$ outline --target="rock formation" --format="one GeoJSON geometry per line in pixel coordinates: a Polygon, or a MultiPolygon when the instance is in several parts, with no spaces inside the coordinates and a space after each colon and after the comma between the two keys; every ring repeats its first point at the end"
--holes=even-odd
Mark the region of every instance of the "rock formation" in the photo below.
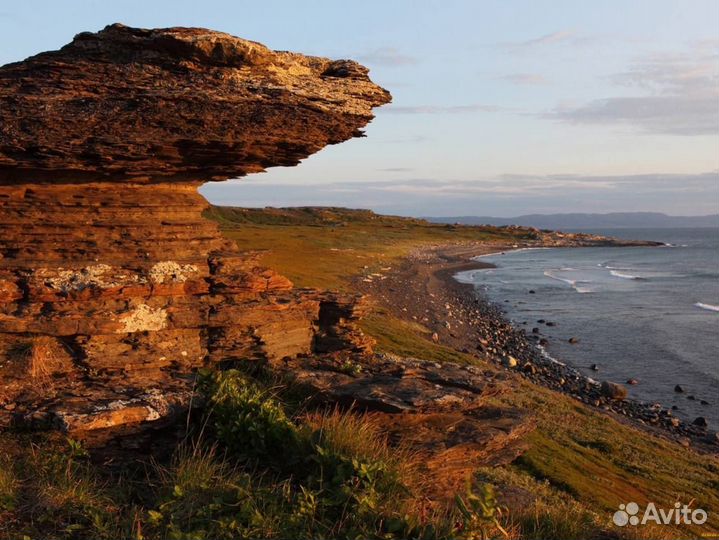
{"type": "Polygon", "coordinates": [[[314,396],[316,401],[371,410],[393,440],[409,442],[421,455],[440,496],[458,489],[478,464],[513,459],[521,449],[520,437],[533,427],[530,417],[518,411],[487,406],[485,399],[503,387],[493,374],[470,368],[368,354],[372,343],[354,324],[367,307],[361,296],[293,288],[289,280],[259,265],[257,253],[241,252],[201,215],[208,203],[196,191],[203,182],[241,176],[273,166],[293,164],[324,147],[357,136],[372,117],[372,108],[390,101],[389,93],[369,81],[366,68],[350,61],[335,61],[270,50],[259,44],[201,29],[140,30],[113,24],[97,34],[81,33],[67,46],[0,69],[0,426],[55,427],[91,445],[105,445],[118,434],[133,433],[121,443],[138,445],[138,433],[169,424],[193,404],[194,373],[198,367],[252,361],[265,361],[314,396]]]}
{"type": "Polygon", "coordinates": [[[66,46],[0,69],[0,425],[55,426],[82,437],[113,427],[163,422],[189,405],[193,369],[209,364],[252,359],[276,359],[339,349],[367,350],[368,340],[351,324],[363,308],[358,298],[293,288],[287,279],[258,265],[256,254],[241,252],[201,215],[208,203],[196,191],[203,182],[242,176],[271,166],[291,165],[326,146],[357,136],[372,117],[372,108],[389,102],[390,94],[370,81],[365,68],[355,63],[272,51],[257,43],[206,30],[182,28],[144,30],[114,24],[97,33],[82,33],[66,46]]]}

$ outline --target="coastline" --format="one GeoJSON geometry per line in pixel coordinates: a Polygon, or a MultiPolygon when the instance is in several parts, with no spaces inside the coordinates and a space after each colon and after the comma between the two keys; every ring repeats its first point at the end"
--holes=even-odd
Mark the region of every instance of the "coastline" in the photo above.
{"type": "Polygon", "coordinates": [[[458,281],[455,277],[460,272],[492,268],[496,266],[474,258],[516,250],[518,246],[480,243],[460,245],[437,245],[415,251],[382,277],[371,281],[357,280],[358,289],[371,295],[399,318],[417,322],[431,331],[433,340],[467,354],[472,354],[531,382],[568,395],[594,409],[610,415],[619,421],[678,442],[684,446],[712,453],[719,453],[719,440],[716,434],[673,416],[671,409],[630,399],[612,399],[602,391],[601,382],[584,375],[570,365],[555,360],[520,327],[511,324],[501,307],[476,291],[472,283],[458,281]]]}

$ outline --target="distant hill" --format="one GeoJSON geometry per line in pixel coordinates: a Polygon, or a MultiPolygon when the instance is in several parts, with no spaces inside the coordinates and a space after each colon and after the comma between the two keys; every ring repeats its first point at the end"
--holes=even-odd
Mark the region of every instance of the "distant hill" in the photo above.
{"type": "Polygon", "coordinates": [[[470,225],[485,224],[500,226],[509,225],[515,225],[557,230],[590,229],[626,228],[676,228],[719,227],[719,214],[700,216],[672,216],[661,213],[649,212],[627,212],[623,213],[594,214],[580,213],[554,214],[537,214],[525,215],[509,218],[503,218],[480,216],[426,217],[429,221],[440,223],[457,223],[470,225]]]}

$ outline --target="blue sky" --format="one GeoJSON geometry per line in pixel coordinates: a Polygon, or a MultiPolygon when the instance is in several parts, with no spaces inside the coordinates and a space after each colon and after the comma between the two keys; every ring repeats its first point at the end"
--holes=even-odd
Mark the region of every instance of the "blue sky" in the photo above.
{"type": "Polygon", "coordinates": [[[326,149],[294,168],[279,168],[238,181],[204,186],[203,193],[214,203],[254,206],[308,204],[328,204],[372,208],[378,211],[411,215],[514,215],[537,212],[612,211],[662,211],[672,214],[719,213],[719,4],[716,0],[578,1],[460,0],[428,1],[314,1],[166,0],[63,1],[25,0],[0,4],[0,64],[18,60],[45,50],[59,48],[80,31],[97,30],[114,21],[141,27],[202,26],[259,41],[272,48],[339,58],[350,57],[370,66],[372,78],[392,92],[395,102],[379,110],[365,137],[326,149]]]}

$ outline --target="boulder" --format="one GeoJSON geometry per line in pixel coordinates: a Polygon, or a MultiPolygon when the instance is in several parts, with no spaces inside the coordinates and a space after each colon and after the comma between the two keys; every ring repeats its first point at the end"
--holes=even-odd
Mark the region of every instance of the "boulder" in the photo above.
{"type": "Polygon", "coordinates": [[[503,364],[505,367],[512,368],[517,367],[518,363],[517,359],[510,355],[503,358],[503,364]]]}
{"type": "Polygon", "coordinates": [[[603,381],[600,386],[600,390],[602,395],[610,399],[617,400],[621,400],[627,397],[628,393],[625,387],[617,383],[612,382],[608,381],[603,381]]]}

